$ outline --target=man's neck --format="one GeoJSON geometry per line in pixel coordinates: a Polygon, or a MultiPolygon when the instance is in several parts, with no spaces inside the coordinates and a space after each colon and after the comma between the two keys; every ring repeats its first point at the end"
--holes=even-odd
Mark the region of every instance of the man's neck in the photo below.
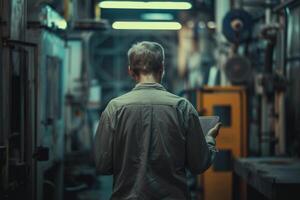
{"type": "Polygon", "coordinates": [[[158,81],[157,79],[154,75],[150,74],[145,74],[147,75],[141,74],[138,79],[138,81],[137,79],[138,83],[160,83],[159,79],[158,81]]]}

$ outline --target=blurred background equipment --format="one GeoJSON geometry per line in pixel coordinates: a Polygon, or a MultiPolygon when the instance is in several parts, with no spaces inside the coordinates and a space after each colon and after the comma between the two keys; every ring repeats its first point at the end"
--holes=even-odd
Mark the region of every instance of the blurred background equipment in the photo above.
{"type": "Polygon", "coordinates": [[[219,134],[218,143],[219,152],[218,153],[215,161],[211,168],[202,176],[202,180],[204,191],[204,199],[218,199],[220,194],[222,194],[222,199],[227,199],[229,200],[233,198],[233,190],[232,161],[238,158],[247,156],[247,127],[246,123],[247,119],[247,110],[246,93],[244,87],[232,86],[230,87],[215,87],[205,88],[197,93],[197,110],[203,115],[219,115],[222,123],[222,129],[219,134]]]}
{"type": "Polygon", "coordinates": [[[233,84],[239,84],[248,82],[251,75],[251,64],[248,58],[244,56],[238,54],[239,47],[241,43],[249,42],[251,38],[253,20],[250,14],[244,10],[240,9],[234,9],[229,11],[224,18],[223,23],[222,30],[224,35],[228,41],[232,43],[232,51],[225,64],[224,69],[226,75],[229,81],[233,84]]]}
{"type": "Polygon", "coordinates": [[[189,189],[193,200],[266,199],[283,199],[290,198],[299,199],[300,179],[300,128],[298,124],[300,120],[300,31],[300,0],[202,0],[144,1],[90,0],[2,0],[0,4],[0,182],[0,199],[7,200],[24,199],[40,200],[81,199],[88,200],[109,199],[113,182],[111,176],[96,176],[93,160],[93,138],[101,113],[111,99],[130,91],[135,84],[127,74],[127,52],[133,43],[145,40],[159,42],[165,49],[166,57],[165,61],[166,73],[162,84],[171,92],[187,97],[202,116],[219,115],[223,125],[217,141],[219,152],[215,162],[204,174],[197,176],[187,173],[189,189]]]}
{"type": "Polygon", "coordinates": [[[238,9],[233,9],[226,14],[223,20],[222,32],[228,41],[234,43],[241,43],[245,42],[251,38],[252,30],[252,18],[251,14],[250,14],[244,10],[238,9]]]}
{"type": "Polygon", "coordinates": [[[239,84],[247,82],[251,76],[252,71],[251,70],[251,64],[249,60],[246,57],[237,55],[233,55],[232,57],[228,58],[227,62],[226,62],[224,67],[225,73],[230,82],[234,84],[239,84]]]}

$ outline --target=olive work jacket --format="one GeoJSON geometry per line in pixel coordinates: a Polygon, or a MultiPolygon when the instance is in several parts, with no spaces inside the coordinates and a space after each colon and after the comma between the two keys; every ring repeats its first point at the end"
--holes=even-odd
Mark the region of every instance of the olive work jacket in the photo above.
{"type": "Polygon", "coordinates": [[[190,198],[187,186],[186,168],[190,170],[193,174],[199,174],[205,171],[211,164],[216,152],[215,145],[215,140],[210,136],[205,137],[202,131],[197,111],[187,100],[166,91],[164,87],[157,83],[144,83],[138,85],[130,92],[115,99],[111,100],[102,114],[94,140],[95,159],[97,173],[105,175],[113,175],[113,190],[111,198],[113,200],[182,200],[190,198]]]}

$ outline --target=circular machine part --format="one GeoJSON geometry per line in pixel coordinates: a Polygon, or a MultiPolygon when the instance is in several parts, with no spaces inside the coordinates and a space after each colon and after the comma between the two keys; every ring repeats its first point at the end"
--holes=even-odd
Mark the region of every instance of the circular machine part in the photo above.
{"type": "Polygon", "coordinates": [[[222,31],[227,40],[233,43],[240,43],[244,42],[250,38],[253,24],[253,20],[251,15],[247,12],[243,10],[239,9],[234,9],[232,10],[226,14],[223,20],[223,24],[222,31]]]}
{"type": "Polygon", "coordinates": [[[243,56],[235,55],[227,60],[227,61],[224,68],[225,69],[225,73],[227,77],[232,84],[241,84],[247,82],[251,76],[251,64],[249,60],[245,57],[243,56]]]}

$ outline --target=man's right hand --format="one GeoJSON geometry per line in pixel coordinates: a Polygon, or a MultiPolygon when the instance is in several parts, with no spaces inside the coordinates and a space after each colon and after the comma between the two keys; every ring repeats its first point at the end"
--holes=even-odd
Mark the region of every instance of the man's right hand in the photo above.
{"type": "Polygon", "coordinates": [[[209,131],[207,135],[212,136],[210,137],[216,138],[218,136],[220,128],[221,128],[222,124],[223,123],[218,122],[220,123],[218,123],[211,129],[209,131]]]}

